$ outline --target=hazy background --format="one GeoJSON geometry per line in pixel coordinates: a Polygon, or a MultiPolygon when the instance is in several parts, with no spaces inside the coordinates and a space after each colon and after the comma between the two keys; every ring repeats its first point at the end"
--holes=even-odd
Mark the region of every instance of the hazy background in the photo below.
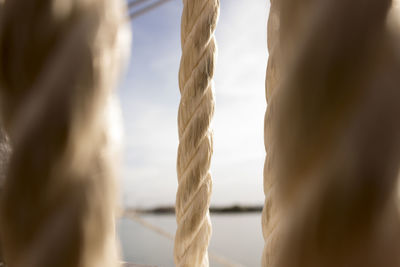
{"type": "MultiPolygon", "coordinates": [[[[181,54],[180,39],[180,21],[183,5],[181,0],[172,0],[152,11],[132,21],[131,26],[133,37],[131,57],[127,71],[120,85],[118,93],[122,107],[125,139],[121,186],[122,200],[125,206],[140,207],[149,207],[174,204],[177,186],[176,167],[176,159],[178,143],[177,124],[177,114],[180,97],[178,85],[178,73],[181,54]]],[[[264,199],[262,183],[262,175],[264,158],[263,131],[264,115],[266,107],[264,83],[267,58],[266,35],[266,24],[269,5],[269,1],[261,0],[220,0],[221,10],[216,33],[218,48],[218,57],[215,76],[216,108],[213,125],[214,131],[214,154],[211,167],[213,179],[212,205],[251,204],[262,204],[264,199]]]]}

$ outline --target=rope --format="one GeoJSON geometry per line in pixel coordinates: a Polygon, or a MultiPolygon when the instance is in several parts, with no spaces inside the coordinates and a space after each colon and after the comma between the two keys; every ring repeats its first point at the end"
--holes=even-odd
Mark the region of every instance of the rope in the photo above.
{"type": "Polygon", "coordinates": [[[128,2],[128,8],[131,8],[146,2],[150,0],[135,0],[137,1],[132,1],[128,2]]]}
{"type": "Polygon", "coordinates": [[[312,11],[313,0],[301,1],[287,3],[281,0],[271,0],[270,10],[267,29],[268,47],[269,54],[266,75],[266,93],[267,109],[265,114],[264,141],[266,152],[266,156],[264,166],[264,187],[265,201],[262,216],[262,225],[263,235],[265,243],[262,258],[262,266],[275,266],[279,250],[279,244],[281,237],[281,213],[282,209],[279,190],[279,180],[277,156],[280,154],[280,149],[277,145],[276,127],[280,115],[278,111],[279,105],[277,104],[282,85],[284,74],[288,72],[296,57],[299,44],[305,35],[309,18],[312,18],[312,11]]]}
{"type": "Polygon", "coordinates": [[[176,208],[177,230],[175,238],[174,257],[177,266],[208,266],[207,249],[211,235],[211,225],[209,213],[209,207],[212,183],[210,171],[210,164],[212,152],[212,134],[210,126],[214,111],[214,97],[212,81],[216,50],[214,34],[219,14],[219,0],[189,1],[185,0],[183,9],[181,31],[182,55],[179,74],[179,83],[181,98],[178,115],[179,143],[177,164],[178,182],[178,190],[176,200],[176,208]]]}
{"type": "MultiPolygon", "coordinates": [[[[399,266],[400,233],[396,189],[400,160],[400,128],[397,122],[400,115],[400,107],[395,99],[400,98],[398,73],[400,61],[397,55],[398,39],[387,27],[387,16],[391,0],[320,1],[299,1],[281,0],[278,7],[272,3],[271,12],[279,12],[278,33],[272,34],[270,52],[273,61],[268,66],[267,81],[267,97],[269,106],[266,117],[266,139],[267,155],[264,180],[266,196],[263,218],[264,237],[266,242],[263,258],[263,266],[285,267],[354,266],[360,267],[399,266]],[[276,69],[272,68],[275,59],[279,60],[276,69]],[[274,50],[274,43],[280,43],[279,50],[274,50]]],[[[277,28],[269,26],[269,37],[277,28]]]]}
{"type": "Polygon", "coordinates": [[[123,20],[124,14],[121,1],[95,0],[78,1],[72,0],[28,0],[5,1],[0,23],[0,88],[1,114],[13,151],[9,164],[1,201],[0,216],[1,241],[7,266],[20,267],[107,267],[116,266],[118,257],[115,240],[114,206],[114,158],[108,118],[111,94],[118,73],[121,49],[125,47],[123,20]]]}
{"type": "Polygon", "coordinates": [[[265,116],[264,140],[266,151],[266,155],[264,167],[264,186],[265,202],[262,214],[262,227],[265,244],[262,259],[262,266],[274,266],[274,256],[276,248],[275,242],[278,235],[276,234],[277,216],[278,207],[277,209],[276,191],[275,187],[276,181],[272,170],[273,162],[273,151],[272,146],[273,142],[272,133],[273,114],[274,100],[274,92],[279,85],[280,75],[279,52],[280,46],[279,37],[280,23],[279,6],[278,8],[279,1],[271,1],[270,10],[268,21],[268,46],[269,54],[266,77],[266,90],[267,108],[265,116]]]}
{"type": "MultiPolygon", "coordinates": [[[[156,8],[172,0],[160,0],[156,2],[155,2],[144,7],[131,13],[130,13],[129,17],[132,21],[133,20],[142,15],[147,13],[147,12],[151,11],[156,8]]],[[[134,6],[135,5],[131,5],[130,7],[134,6]]]]}

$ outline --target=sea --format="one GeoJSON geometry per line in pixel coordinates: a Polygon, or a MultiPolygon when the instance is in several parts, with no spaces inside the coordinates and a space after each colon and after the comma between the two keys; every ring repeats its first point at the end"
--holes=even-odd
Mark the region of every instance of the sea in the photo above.
{"type": "MultiPolygon", "coordinates": [[[[212,227],[213,229],[209,249],[209,261],[211,267],[238,266],[260,266],[261,262],[261,257],[264,243],[263,240],[261,226],[261,213],[229,213],[227,214],[211,214],[212,227]]],[[[176,230],[176,221],[174,215],[169,215],[148,214],[146,215],[136,215],[130,216],[126,215],[118,221],[117,227],[120,240],[123,257],[124,261],[148,266],[167,267],[174,266],[173,253],[173,237],[176,230]]]]}

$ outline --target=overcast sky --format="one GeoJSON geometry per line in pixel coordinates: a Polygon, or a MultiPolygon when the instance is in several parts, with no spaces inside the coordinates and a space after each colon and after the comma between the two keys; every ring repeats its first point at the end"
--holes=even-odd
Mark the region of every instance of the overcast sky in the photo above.
{"type": "MultiPolygon", "coordinates": [[[[181,0],[173,0],[160,7],[134,20],[131,25],[133,36],[130,64],[119,88],[119,93],[124,122],[124,157],[122,169],[121,191],[124,204],[131,206],[149,207],[159,205],[172,205],[175,201],[177,185],[176,168],[176,159],[178,143],[177,122],[177,114],[180,97],[178,85],[178,73],[181,54],[180,41],[180,19],[183,6],[181,0]]],[[[218,52],[215,76],[216,108],[213,124],[214,132],[214,155],[212,161],[213,192],[212,205],[245,204],[262,204],[264,199],[262,183],[263,164],[265,155],[263,141],[263,123],[266,106],[264,85],[266,65],[268,55],[266,45],[266,25],[269,3],[264,0],[221,0],[221,11],[216,33],[218,52]]]]}

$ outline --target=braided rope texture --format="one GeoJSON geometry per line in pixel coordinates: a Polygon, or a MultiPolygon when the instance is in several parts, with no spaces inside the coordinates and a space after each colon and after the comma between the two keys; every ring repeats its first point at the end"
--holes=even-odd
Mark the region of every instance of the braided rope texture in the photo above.
{"type": "Polygon", "coordinates": [[[370,0],[338,1],[334,0],[310,1],[305,5],[303,1],[281,0],[279,4],[279,31],[269,48],[272,65],[276,52],[273,48],[274,42],[280,42],[277,60],[286,67],[278,69],[279,77],[272,72],[267,74],[267,98],[273,105],[268,107],[266,118],[266,136],[267,154],[264,182],[266,197],[263,219],[263,226],[266,243],[263,258],[263,266],[285,267],[354,266],[361,267],[400,266],[400,222],[396,187],[400,162],[400,127],[398,120],[400,109],[398,102],[400,95],[398,73],[400,69],[399,44],[399,30],[388,26],[388,14],[391,4],[390,0],[370,0]],[[269,93],[268,85],[273,87],[273,92],[269,93]]]}
{"type": "Polygon", "coordinates": [[[17,267],[108,267],[117,266],[118,256],[115,233],[115,193],[113,144],[109,128],[109,112],[111,93],[120,69],[121,51],[127,48],[126,37],[125,14],[122,1],[94,0],[7,0],[4,4],[0,21],[0,92],[1,116],[13,150],[8,167],[0,208],[0,228],[6,266],[17,267]]]}
{"type": "Polygon", "coordinates": [[[277,216],[277,202],[275,199],[275,188],[276,178],[273,177],[272,166],[273,153],[272,146],[272,132],[273,100],[273,93],[278,86],[280,70],[279,72],[279,62],[279,34],[280,22],[279,9],[278,7],[279,1],[271,1],[270,10],[268,21],[268,32],[267,32],[269,56],[268,61],[266,77],[266,92],[267,108],[265,116],[264,129],[264,141],[266,152],[266,157],[264,167],[264,186],[265,202],[262,215],[262,227],[265,244],[262,259],[262,266],[273,266],[273,256],[275,252],[276,235],[277,216]]]}
{"type": "Polygon", "coordinates": [[[178,114],[179,145],[177,162],[178,186],[176,201],[176,208],[177,230],[175,239],[174,256],[176,266],[209,266],[207,249],[211,235],[211,223],[209,213],[209,208],[212,186],[210,167],[213,146],[210,125],[214,112],[214,95],[212,78],[214,73],[216,50],[216,43],[214,35],[219,15],[219,0],[184,0],[184,4],[181,24],[181,33],[182,55],[179,74],[179,83],[181,98],[178,114]]]}

